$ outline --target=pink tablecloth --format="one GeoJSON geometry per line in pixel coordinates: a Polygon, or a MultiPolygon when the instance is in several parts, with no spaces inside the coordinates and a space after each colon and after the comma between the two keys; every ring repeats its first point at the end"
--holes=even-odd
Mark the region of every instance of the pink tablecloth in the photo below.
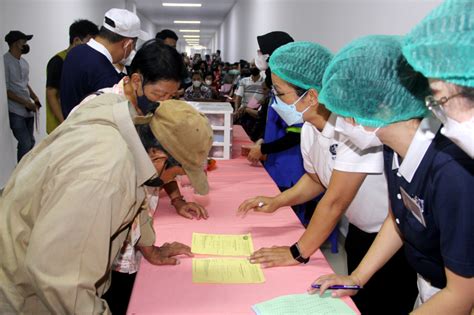
{"type": "MultiPolygon", "coordinates": [[[[280,192],[262,167],[251,166],[247,160],[240,157],[240,145],[250,143],[240,126],[234,126],[234,159],[227,161],[218,161],[216,170],[208,173],[211,190],[207,197],[195,198],[190,189],[185,187],[183,192],[187,200],[196,200],[205,204],[210,216],[208,220],[189,220],[178,216],[169,204],[169,200],[164,198],[160,201],[160,205],[155,217],[154,225],[156,232],[157,245],[167,242],[177,241],[191,245],[192,232],[210,233],[237,234],[252,233],[255,249],[277,245],[292,245],[305,230],[291,208],[283,208],[271,215],[257,214],[250,214],[243,219],[235,215],[238,206],[244,199],[258,195],[275,195],[280,192]]],[[[182,258],[179,266],[153,266],[143,259],[137,277],[127,314],[253,314],[252,305],[283,295],[300,293],[304,293],[313,280],[320,276],[333,271],[320,251],[316,251],[307,265],[263,269],[266,280],[264,284],[240,285],[192,284],[192,258],[182,258]]],[[[357,311],[357,309],[350,298],[345,298],[345,302],[357,311]]]]}

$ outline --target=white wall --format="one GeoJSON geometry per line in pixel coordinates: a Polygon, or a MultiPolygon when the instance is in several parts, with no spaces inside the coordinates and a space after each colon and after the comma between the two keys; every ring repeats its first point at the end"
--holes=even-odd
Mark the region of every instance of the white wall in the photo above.
{"type": "MultiPolygon", "coordinates": [[[[6,32],[13,29],[17,29],[27,34],[34,34],[33,38],[29,43],[31,50],[28,55],[22,56],[30,63],[30,85],[43,103],[45,99],[46,69],[47,63],[52,56],[63,49],[67,48],[69,41],[68,30],[70,25],[74,20],[81,19],[87,19],[99,25],[102,24],[103,16],[106,11],[113,7],[124,8],[125,4],[124,0],[102,0],[100,1],[88,0],[5,0],[2,23],[6,32]]],[[[45,128],[45,109],[42,109],[40,115],[40,123],[39,134],[36,135],[37,142],[46,135],[45,128]]],[[[2,40],[2,44],[5,51],[9,50],[7,44],[2,40]]],[[[2,39],[4,35],[2,32],[2,39]]]]}
{"type": "Polygon", "coordinates": [[[320,43],[335,52],[351,40],[364,35],[373,34],[405,34],[432,9],[443,0],[238,0],[220,28],[219,33],[219,47],[222,51],[225,60],[230,62],[237,61],[242,58],[249,60],[255,57],[257,46],[256,36],[277,30],[286,31],[296,40],[307,40],[320,43]]]}
{"type": "MultiPolygon", "coordinates": [[[[4,71],[3,55],[6,51],[2,45],[0,51],[2,58],[0,61],[0,190],[4,187],[10,175],[16,164],[16,146],[14,143],[12,134],[9,126],[8,109],[6,91],[4,71]]],[[[5,7],[4,2],[0,1],[0,34],[2,34],[2,41],[4,35],[8,32],[4,24],[5,18],[5,7]]]]}
{"type": "MultiPolygon", "coordinates": [[[[2,54],[8,50],[8,45],[2,40],[9,30],[17,29],[27,34],[34,34],[33,38],[29,43],[31,50],[29,54],[23,57],[30,63],[30,85],[38,96],[44,105],[45,101],[46,67],[48,61],[53,55],[67,47],[69,43],[68,28],[75,19],[88,19],[100,26],[103,20],[104,13],[111,8],[126,8],[134,7],[134,0],[0,0],[0,26],[1,36],[0,50],[2,54]]],[[[0,112],[1,118],[0,133],[0,188],[3,186],[12,169],[11,164],[15,165],[16,157],[16,143],[8,126],[8,116],[5,95],[3,61],[0,70],[0,112]],[[13,147],[14,155],[11,151],[10,147],[13,147]]],[[[37,143],[46,136],[45,108],[40,111],[40,121],[39,132],[35,135],[37,143]]],[[[156,31],[155,25],[138,11],[137,13],[142,21],[142,29],[154,35],[156,31]]]]}

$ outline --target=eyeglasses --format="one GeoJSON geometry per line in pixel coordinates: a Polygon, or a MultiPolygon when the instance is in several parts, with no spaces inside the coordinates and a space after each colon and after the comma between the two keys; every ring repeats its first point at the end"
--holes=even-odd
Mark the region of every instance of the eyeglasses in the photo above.
{"type": "Polygon", "coordinates": [[[463,93],[459,93],[453,95],[449,97],[442,97],[441,99],[437,100],[431,95],[427,96],[425,99],[425,104],[428,109],[444,124],[447,122],[447,116],[445,111],[443,107],[441,106],[443,105],[453,98],[458,96],[462,94],[463,93]]]}
{"type": "MultiPolygon", "coordinates": [[[[300,90],[296,90],[284,93],[281,93],[277,92],[277,90],[273,87],[272,86],[271,91],[273,95],[274,96],[278,96],[278,97],[289,94],[297,94],[295,95],[299,96],[298,93],[300,90]]],[[[308,91],[306,90],[302,90],[301,91],[303,94],[308,91]]]]}

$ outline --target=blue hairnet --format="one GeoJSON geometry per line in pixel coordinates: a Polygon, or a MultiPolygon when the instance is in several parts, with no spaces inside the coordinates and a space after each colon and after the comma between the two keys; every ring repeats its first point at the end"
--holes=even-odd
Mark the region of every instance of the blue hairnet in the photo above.
{"type": "Polygon", "coordinates": [[[404,42],[403,53],[408,61],[414,68],[428,78],[435,78],[463,86],[474,87],[474,0],[447,0],[435,9],[416,26],[406,37],[404,42]]]}
{"type": "Polygon", "coordinates": [[[353,41],[336,54],[327,68],[323,80],[323,87],[319,95],[319,101],[325,105],[331,111],[342,116],[354,118],[356,122],[362,125],[372,127],[381,127],[392,123],[426,115],[427,111],[424,102],[424,98],[428,93],[428,84],[426,79],[414,70],[406,61],[401,52],[401,36],[370,35],[353,41]]]}
{"type": "Polygon", "coordinates": [[[300,88],[306,89],[315,88],[318,92],[321,90],[323,74],[332,57],[332,53],[326,48],[318,44],[310,42],[299,41],[290,43],[280,47],[274,51],[270,58],[269,65],[271,72],[287,82],[292,84],[300,88]]]}

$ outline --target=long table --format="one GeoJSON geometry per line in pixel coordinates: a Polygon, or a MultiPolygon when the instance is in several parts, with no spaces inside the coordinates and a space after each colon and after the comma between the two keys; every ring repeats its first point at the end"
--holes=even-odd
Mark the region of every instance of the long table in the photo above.
{"type": "MultiPolygon", "coordinates": [[[[218,161],[216,170],[208,172],[210,191],[208,196],[195,196],[190,187],[183,187],[182,191],[187,201],[195,201],[205,205],[210,217],[206,220],[190,220],[179,216],[166,198],[162,198],[154,219],[154,226],[156,233],[156,245],[176,241],[191,245],[192,232],[228,234],[242,234],[251,233],[255,249],[277,245],[292,245],[305,230],[290,207],[279,209],[275,214],[264,214],[250,213],[244,218],[237,217],[236,212],[239,205],[245,199],[259,195],[275,195],[279,192],[277,187],[262,166],[253,166],[244,158],[239,156],[241,145],[251,143],[241,126],[234,126],[233,135],[233,159],[225,161],[218,161]]],[[[250,306],[282,295],[304,293],[313,280],[321,275],[333,272],[322,253],[318,250],[307,265],[263,269],[266,280],[264,284],[234,284],[230,285],[218,284],[193,284],[192,279],[192,258],[183,258],[178,266],[155,266],[142,259],[140,269],[137,276],[127,314],[254,314],[250,306]]],[[[357,309],[351,299],[346,297],[343,300],[358,313],[357,309]]]]}

